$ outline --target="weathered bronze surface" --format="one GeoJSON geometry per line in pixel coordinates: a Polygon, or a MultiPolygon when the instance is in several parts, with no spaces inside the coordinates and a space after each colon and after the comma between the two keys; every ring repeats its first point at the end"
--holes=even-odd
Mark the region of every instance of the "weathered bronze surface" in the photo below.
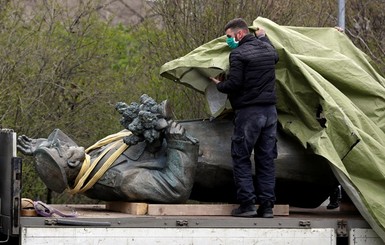
{"type": "MultiPolygon", "coordinates": [[[[170,120],[170,110],[167,101],[158,104],[146,95],[142,95],[140,104],[136,103],[127,104],[118,102],[116,108],[122,116],[121,123],[125,128],[131,131],[132,135],[124,137],[124,142],[130,146],[121,153],[110,167],[92,187],[83,193],[89,197],[104,200],[137,201],[167,203],[180,203],[190,199],[208,202],[236,202],[231,163],[230,145],[233,126],[231,120],[225,119],[185,121],[177,122],[170,120]]],[[[326,160],[310,152],[305,151],[303,147],[279,130],[278,135],[278,157],[276,161],[276,187],[277,203],[289,204],[293,206],[311,208],[319,206],[329,195],[336,184],[335,179],[326,160]]],[[[31,139],[22,135],[18,139],[18,148],[22,153],[36,156],[36,168],[44,183],[52,190],[60,192],[75,185],[76,179],[82,166],[86,155],[83,147],[79,147],[73,140],[57,129],[46,139],[31,139]]],[[[98,171],[112,154],[118,150],[119,146],[115,146],[102,157],[99,164],[94,168],[85,182],[89,181],[98,171]]],[[[92,150],[88,153],[91,161],[101,156],[111,143],[92,150]]]]}
{"type": "Polygon", "coordinates": [[[47,187],[57,192],[61,192],[83,181],[82,176],[88,177],[84,181],[84,186],[95,178],[111,156],[119,150],[123,144],[128,144],[128,148],[118,155],[111,165],[90,189],[85,190],[84,194],[92,198],[104,200],[137,201],[169,203],[178,203],[185,202],[189,197],[193,185],[198,155],[199,142],[187,134],[181,125],[169,119],[167,102],[163,102],[159,105],[146,95],[142,95],[140,104],[133,103],[129,106],[124,103],[118,103],[117,109],[122,115],[121,124],[131,131],[131,135],[124,137],[123,142],[114,141],[91,150],[86,154],[84,148],[79,146],[59,129],[54,130],[48,138],[32,139],[26,136],[19,136],[18,141],[18,148],[22,153],[35,156],[36,162],[36,170],[47,187]],[[81,174],[85,163],[86,156],[90,157],[89,175],[81,174]],[[94,160],[99,158],[101,160],[93,166],[94,160]]]}
{"type": "MultiPolygon", "coordinates": [[[[289,204],[296,207],[313,208],[317,207],[327,199],[334,187],[338,184],[331,170],[327,160],[306,150],[299,143],[289,136],[285,134],[279,129],[277,135],[278,157],[275,161],[276,169],[276,190],[277,204],[289,204]]],[[[230,152],[231,142],[231,138],[233,127],[232,121],[228,119],[216,119],[212,121],[208,120],[203,120],[185,121],[180,123],[188,132],[200,141],[199,154],[197,169],[193,189],[191,195],[192,199],[211,202],[235,202],[235,192],[232,174],[232,164],[230,152]]]]}

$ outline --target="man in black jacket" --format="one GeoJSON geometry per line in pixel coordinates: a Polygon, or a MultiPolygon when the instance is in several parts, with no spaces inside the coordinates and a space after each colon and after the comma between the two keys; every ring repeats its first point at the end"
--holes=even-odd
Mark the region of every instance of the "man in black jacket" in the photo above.
{"type": "Polygon", "coordinates": [[[225,27],[228,45],[232,48],[229,59],[230,63],[230,69],[226,80],[222,81],[216,78],[211,78],[216,84],[218,91],[227,94],[235,115],[231,149],[234,179],[237,190],[237,196],[240,206],[232,211],[232,216],[273,218],[273,210],[275,199],[275,171],[274,160],[277,156],[276,141],[277,118],[275,84],[275,65],[278,60],[278,54],[262,28],[258,29],[253,36],[249,31],[248,26],[243,19],[238,18],[229,21],[225,27]],[[255,162],[256,178],[256,189],[254,189],[252,174],[252,164],[250,159],[253,149],[255,162]],[[260,205],[257,211],[255,206],[256,200],[260,205]]]}

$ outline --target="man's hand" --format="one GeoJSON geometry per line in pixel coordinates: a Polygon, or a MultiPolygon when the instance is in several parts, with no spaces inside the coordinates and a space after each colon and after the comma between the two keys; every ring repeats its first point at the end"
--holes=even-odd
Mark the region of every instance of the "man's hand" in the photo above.
{"type": "Polygon", "coordinates": [[[210,77],[210,80],[214,82],[216,84],[220,83],[221,81],[213,77],[210,77]]]}
{"type": "Polygon", "coordinates": [[[225,74],[223,73],[219,74],[218,76],[214,77],[210,77],[210,81],[211,80],[216,84],[217,84],[225,80],[225,74]]]}
{"type": "Polygon", "coordinates": [[[266,33],[264,29],[260,27],[259,27],[255,30],[255,34],[257,38],[263,37],[267,34],[266,33]]]}
{"type": "Polygon", "coordinates": [[[340,32],[344,32],[344,29],[338,26],[333,27],[338,31],[340,32]]]}

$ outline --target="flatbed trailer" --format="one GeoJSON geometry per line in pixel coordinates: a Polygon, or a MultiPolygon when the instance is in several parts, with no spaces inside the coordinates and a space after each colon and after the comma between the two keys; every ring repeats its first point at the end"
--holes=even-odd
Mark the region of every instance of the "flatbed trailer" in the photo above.
{"type": "Polygon", "coordinates": [[[289,215],[276,216],[272,219],[256,218],[239,218],[226,215],[222,216],[204,215],[181,216],[157,215],[134,215],[107,210],[105,205],[55,205],[55,208],[66,211],[75,210],[79,215],[75,218],[47,217],[20,217],[20,231],[19,244],[27,245],[32,244],[112,244],[116,245],[125,244],[232,244],[238,245],[243,244],[332,244],[384,244],[370,226],[357,211],[353,210],[344,211],[340,210],[327,210],[324,206],[314,209],[290,208],[289,215]]]}
{"type": "Polygon", "coordinates": [[[111,211],[104,205],[59,205],[53,207],[64,212],[74,210],[78,213],[77,217],[68,218],[54,217],[37,217],[23,216],[21,212],[21,158],[16,156],[16,134],[11,130],[2,129],[0,135],[2,144],[0,148],[0,173],[1,177],[0,194],[0,239],[2,243],[27,245],[32,244],[111,244],[115,245],[128,244],[232,244],[240,245],[246,244],[312,244],[338,244],[384,244],[382,240],[373,230],[366,220],[355,210],[327,210],[324,205],[314,209],[289,207],[288,215],[277,215],[273,219],[251,218],[239,218],[228,215],[213,215],[209,213],[202,215],[198,212],[193,215],[174,215],[128,214],[124,212],[111,211]]]}

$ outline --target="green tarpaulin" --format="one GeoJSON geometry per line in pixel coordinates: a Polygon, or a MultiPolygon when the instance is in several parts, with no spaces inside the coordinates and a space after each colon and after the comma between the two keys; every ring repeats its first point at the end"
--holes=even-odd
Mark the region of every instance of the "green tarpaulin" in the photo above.
{"type": "MultiPolygon", "coordinates": [[[[251,26],[265,28],[268,36],[279,53],[280,59],[276,68],[279,121],[285,131],[299,140],[303,146],[328,159],[337,177],[367,221],[385,242],[385,86],[385,80],[376,70],[366,55],[352,44],[347,36],[334,28],[316,28],[281,26],[267,19],[257,18],[251,26]]],[[[225,95],[218,93],[208,78],[228,70],[228,56],[230,51],[225,41],[225,35],[199,47],[185,56],[167,63],[161,67],[161,75],[189,86],[205,94],[213,116],[217,116],[226,108],[230,107],[225,95]]]]}

